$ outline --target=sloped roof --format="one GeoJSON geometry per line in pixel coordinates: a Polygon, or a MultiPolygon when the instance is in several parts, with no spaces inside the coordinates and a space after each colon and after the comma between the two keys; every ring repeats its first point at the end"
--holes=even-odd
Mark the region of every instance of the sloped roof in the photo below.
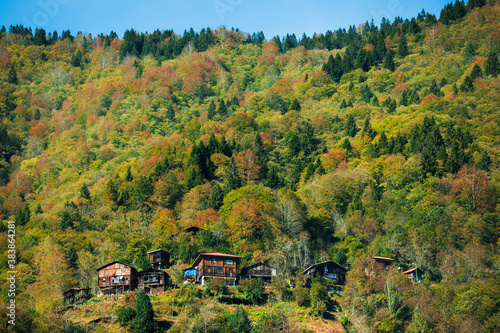
{"type": "Polygon", "coordinates": [[[418,267],[414,267],[416,268],[413,268],[402,273],[403,274],[409,274],[417,270],[423,271],[418,267]]]}
{"type": "Polygon", "coordinates": [[[169,254],[173,254],[169,251],[167,251],[160,248],[160,249],[155,250],[147,252],[149,254],[157,252],[165,252],[169,254]]]}
{"type": "Polygon", "coordinates": [[[378,256],[373,256],[372,258],[376,260],[391,261],[395,261],[395,259],[389,258],[378,256]]]}
{"type": "Polygon", "coordinates": [[[242,268],[242,272],[248,270],[249,270],[255,267],[262,265],[267,267],[271,269],[272,269],[272,267],[266,264],[261,262],[262,263],[257,263],[253,265],[245,267],[246,268],[242,268]]]}
{"type": "Polygon", "coordinates": [[[308,271],[317,266],[324,264],[332,263],[340,268],[345,271],[349,271],[346,268],[337,263],[333,261],[329,260],[330,261],[326,261],[314,264],[310,266],[303,271],[303,275],[304,274],[308,271]]]}
{"type": "Polygon", "coordinates": [[[136,268],[132,266],[119,261],[113,261],[113,262],[106,264],[96,269],[96,271],[98,271],[106,267],[117,263],[130,267],[137,272],[136,268]]]}
{"type": "Polygon", "coordinates": [[[234,259],[236,260],[240,258],[240,256],[233,255],[229,254],[217,253],[200,253],[193,263],[194,264],[190,267],[195,267],[201,260],[204,257],[216,257],[230,259],[234,259]]]}

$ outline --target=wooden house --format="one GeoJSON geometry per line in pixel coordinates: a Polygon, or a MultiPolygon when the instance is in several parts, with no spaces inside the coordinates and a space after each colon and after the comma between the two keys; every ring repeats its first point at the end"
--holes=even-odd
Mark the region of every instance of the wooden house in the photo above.
{"type": "Polygon", "coordinates": [[[161,269],[168,268],[170,259],[171,252],[162,249],[158,249],[153,251],[148,252],[149,258],[150,263],[152,268],[153,267],[159,269],[161,269]]]}
{"type": "Polygon", "coordinates": [[[198,282],[204,286],[206,278],[217,278],[225,280],[226,285],[235,285],[237,276],[237,264],[240,257],[234,255],[218,253],[200,253],[192,265],[192,271],[196,270],[195,282],[198,282]]]}
{"type": "Polygon", "coordinates": [[[420,268],[416,267],[416,268],[411,269],[404,272],[401,274],[405,274],[411,281],[416,282],[420,282],[423,278],[423,272],[420,268]]]}
{"type": "Polygon", "coordinates": [[[259,263],[242,269],[239,278],[241,279],[245,278],[246,279],[257,278],[261,277],[266,283],[270,283],[272,278],[276,276],[276,270],[267,265],[263,263],[259,263]]]}
{"type": "Polygon", "coordinates": [[[381,264],[385,269],[389,269],[389,267],[395,263],[395,259],[378,256],[372,256],[373,260],[375,260],[375,262],[381,264]]]}
{"type": "Polygon", "coordinates": [[[68,305],[82,303],[86,301],[92,297],[91,293],[90,288],[78,288],[74,287],[76,288],[71,288],[63,292],[64,305],[68,305]]]}
{"type": "Polygon", "coordinates": [[[152,295],[161,293],[165,291],[167,286],[169,282],[169,277],[167,273],[161,270],[152,267],[142,271],[138,273],[138,289],[143,290],[147,293],[152,295]]]}
{"type": "Polygon", "coordinates": [[[336,284],[343,285],[345,284],[346,276],[347,269],[333,261],[326,261],[312,265],[305,269],[303,273],[305,277],[310,276],[312,277],[321,276],[336,283],[336,284]]]}
{"type": "Polygon", "coordinates": [[[114,261],[96,269],[98,272],[98,285],[100,294],[111,295],[122,293],[126,291],[131,291],[137,288],[138,278],[137,270],[131,266],[118,261],[114,261]]]}

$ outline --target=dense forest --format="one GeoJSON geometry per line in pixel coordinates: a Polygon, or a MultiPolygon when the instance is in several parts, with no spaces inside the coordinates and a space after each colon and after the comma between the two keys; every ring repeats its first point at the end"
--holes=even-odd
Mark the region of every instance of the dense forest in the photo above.
{"type": "Polygon", "coordinates": [[[149,267],[147,252],[160,248],[172,252],[171,278],[179,287],[152,299],[155,312],[170,322],[171,332],[308,332],[313,331],[382,332],[499,332],[500,322],[500,76],[500,2],[492,0],[456,1],[445,6],[438,17],[423,11],[411,19],[382,20],[379,27],[372,22],[312,35],[266,36],[223,27],[175,34],[171,29],[147,33],[128,30],[121,39],[115,32],[95,36],[15,26],[0,29],[0,325],[7,327],[9,236],[9,220],[16,223],[16,332],[104,332],[130,325],[123,319],[136,301],[138,317],[145,295],[132,293],[105,311],[118,314],[119,323],[103,324],[77,323],[78,313],[59,313],[63,290],[74,287],[97,289],[96,267],[117,260],[143,270],[149,267]],[[246,282],[236,288],[184,286],[178,276],[202,251],[241,255],[240,267],[265,262],[277,269],[277,276],[268,287],[246,282]],[[314,279],[290,289],[287,282],[298,281],[305,267],[331,259],[349,269],[343,292],[328,293],[324,282],[314,279]],[[365,273],[373,255],[396,259],[397,268],[372,274],[365,273]],[[400,273],[418,266],[424,273],[424,279],[416,284],[400,273]],[[226,300],[240,297],[247,306],[229,309],[226,300]],[[178,231],[191,226],[203,228],[194,238],[178,231]]]}

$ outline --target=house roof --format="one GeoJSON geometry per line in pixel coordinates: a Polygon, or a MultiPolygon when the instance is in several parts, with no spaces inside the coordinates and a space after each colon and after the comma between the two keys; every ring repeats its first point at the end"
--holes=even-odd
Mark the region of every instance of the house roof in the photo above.
{"type": "Polygon", "coordinates": [[[389,258],[378,256],[373,256],[372,258],[376,260],[387,261],[395,261],[395,259],[389,258]]]}
{"type": "Polygon", "coordinates": [[[113,262],[106,264],[96,269],[96,271],[98,271],[106,267],[117,263],[130,267],[137,272],[136,268],[132,266],[119,261],[113,261],[113,262]]]}
{"type": "Polygon", "coordinates": [[[191,226],[189,227],[172,234],[173,236],[182,233],[192,233],[205,229],[195,226],[191,226]]]}
{"type": "Polygon", "coordinates": [[[195,267],[203,257],[216,257],[220,258],[233,259],[237,260],[241,257],[239,256],[234,255],[219,253],[200,253],[196,259],[191,267],[195,267]]]}
{"type": "Polygon", "coordinates": [[[271,269],[273,268],[268,265],[264,263],[256,263],[256,264],[242,268],[242,271],[248,270],[261,265],[268,267],[271,269]]]}
{"type": "Polygon", "coordinates": [[[308,271],[317,266],[324,264],[332,263],[340,268],[345,271],[347,271],[348,270],[339,264],[335,262],[330,260],[331,261],[326,261],[315,264],[312,265],[306,268],[303,272],[304,275],[307,271],[308,271]]]}
{"type": "Polygon", "coordinates": [[[159,252],[164,252],[169,254],[173,254],[171,252],[164,250],[160,248],[160,249],[155,250],[147,252],[149,254],[159,252]]]}
{"type": "Polygon", "coordinates": [[[423,271],[418,267],[415,268],[413,268],[402,273],[403,274],[409,274],[417,270],[423,271]]]}

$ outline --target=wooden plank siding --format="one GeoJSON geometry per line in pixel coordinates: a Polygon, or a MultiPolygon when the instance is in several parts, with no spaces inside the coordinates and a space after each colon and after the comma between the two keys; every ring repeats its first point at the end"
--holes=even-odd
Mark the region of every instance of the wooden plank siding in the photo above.
{"type": "Polygon", "coordinates": [[[113,294],[121,293],[125,291],[133,290],[137,288],[137,270],[129,265],[118,262],[113,262],[97,269],[98,273],[98,285],[101,293],[110,295],[113,294]]]}

